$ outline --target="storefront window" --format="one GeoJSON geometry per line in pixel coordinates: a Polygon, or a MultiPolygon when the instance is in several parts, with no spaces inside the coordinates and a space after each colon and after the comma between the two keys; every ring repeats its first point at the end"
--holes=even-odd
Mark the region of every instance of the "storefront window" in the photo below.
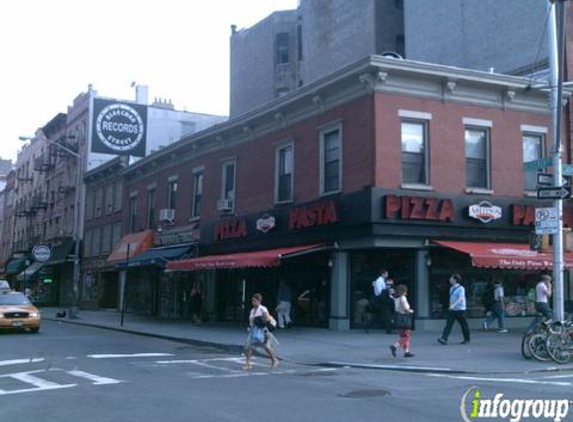
{"type": "Polygon", "coordinates": [[[415,300],[414,278],[415,276],[414,251],[405,249],[376,249],[365,251],[359,251],[352,254],[351,261],[351,328],[358,328],[367,325],[377,328],[378,321],[371,321],[375,325],[370,325],[370,320],[373,316],[369,305],[373,295],[373,282],[380,274],[381,269],[387,269],[389,273],[389,278],[393,278],[395,286],[402,284],[407,285],[409,302],[414,306],[415,300]]]}
{"type": "Polygon", "coordinates": [[[472,267],[471,260],[466,254],[445,249],[431,251],[430,282],[430,300],[431,318],[443,318],[448,310],[449,300],[449,277],[454,273],[460,273],[462,277],[462,283],[466,289],[467,311],[467,316],[481,318],[485,316],[485,308],[483,304],[482,296],[487,285],[499,281],[503,283],[506,301],[506,313],[507,317],[535,315],[534,303],[528,298],[528,293],[534,286],[539,279],[540,271],[485,268],[472,267]]]}

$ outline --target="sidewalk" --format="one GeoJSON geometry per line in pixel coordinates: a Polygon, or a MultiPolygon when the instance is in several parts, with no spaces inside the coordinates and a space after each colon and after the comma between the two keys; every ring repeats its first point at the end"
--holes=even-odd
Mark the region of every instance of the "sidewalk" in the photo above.
{"type": "MultiPolygon", "coordinates": [[[[412,351],[416,357],[407,359],[401,357],[393,358],[388,347],[395,341],[396,335],[389,335],[377,330],[366,333],[362,330],[341,331],[304,327],[294,327],[287,330],[276,330],[275,334],[279,341],[278,355],[282,360],[309,365],[335,365],[407,371],[494,374],[526,373],[542,371],[573,370],[573,364],[559,365],[553,362],[539,362],[522,358],[520,350],[522,332],[518,330],[504,334],[493,331],[473,331],[471,343],[467,345],[460,345],[461,337],[458,326],[453,329],[448,346],[439,345],[436,340],[440,333],[434,332],[413,332],[412,351]]],[[[238,324],[212,323],[195,326],[190,321],[170,320],[126,314],[123,327],[120,326],[120,314],[115,311],[79,311],[79,319],[55,318],[56,313],[65,310],[57,308],[42,308],[42,315],[45,320],[109,329],[203,346],[222,348],[238,354],[242,353],[247,334],[246,327],[238,324]]]]}

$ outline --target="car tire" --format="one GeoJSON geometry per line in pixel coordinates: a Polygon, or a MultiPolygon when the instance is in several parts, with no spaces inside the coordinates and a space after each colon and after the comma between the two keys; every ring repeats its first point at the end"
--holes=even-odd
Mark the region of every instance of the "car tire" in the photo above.
{"type": "Polygon", "coordinates": [[[40,327],[36,327],[34,328],[30,328],[30,332],[33,333],[38,333],[40,329],[40,327]]]}

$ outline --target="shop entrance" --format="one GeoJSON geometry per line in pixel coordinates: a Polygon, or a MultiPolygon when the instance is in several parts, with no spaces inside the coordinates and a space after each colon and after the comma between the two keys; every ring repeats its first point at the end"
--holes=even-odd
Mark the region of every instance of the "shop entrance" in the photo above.
{"type": "MultiPolygon", "coordinates": [[[[415,251],[410,249],[381,249],[376,249],[356,251],[351,254],[351,328],[362,328],[366,327],[379,328],[383,325],[378,313],[374,311],[372,304],[373,300],[373,282],[380,274],[381,269],[386,269],[395,286],[402,284],[408,286],[408,301],[412,306],[416,303],[415,276],[415,251]]],[[[390,302],[387,307],[391,308],[392,304],[390,302]]]]}

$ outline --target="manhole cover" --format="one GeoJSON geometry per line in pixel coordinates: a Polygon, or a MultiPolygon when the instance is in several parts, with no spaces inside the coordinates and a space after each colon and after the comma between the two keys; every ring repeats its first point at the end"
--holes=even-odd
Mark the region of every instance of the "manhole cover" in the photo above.
{"type": "Polygon", "coordinates": [[[380,389],[374,389],[370,390],[359,390],[351,391],[347,393],[338,395],[339,397],[350,398],[369,398],[389,396],[390,392],[386,390],[380,389]]]}

